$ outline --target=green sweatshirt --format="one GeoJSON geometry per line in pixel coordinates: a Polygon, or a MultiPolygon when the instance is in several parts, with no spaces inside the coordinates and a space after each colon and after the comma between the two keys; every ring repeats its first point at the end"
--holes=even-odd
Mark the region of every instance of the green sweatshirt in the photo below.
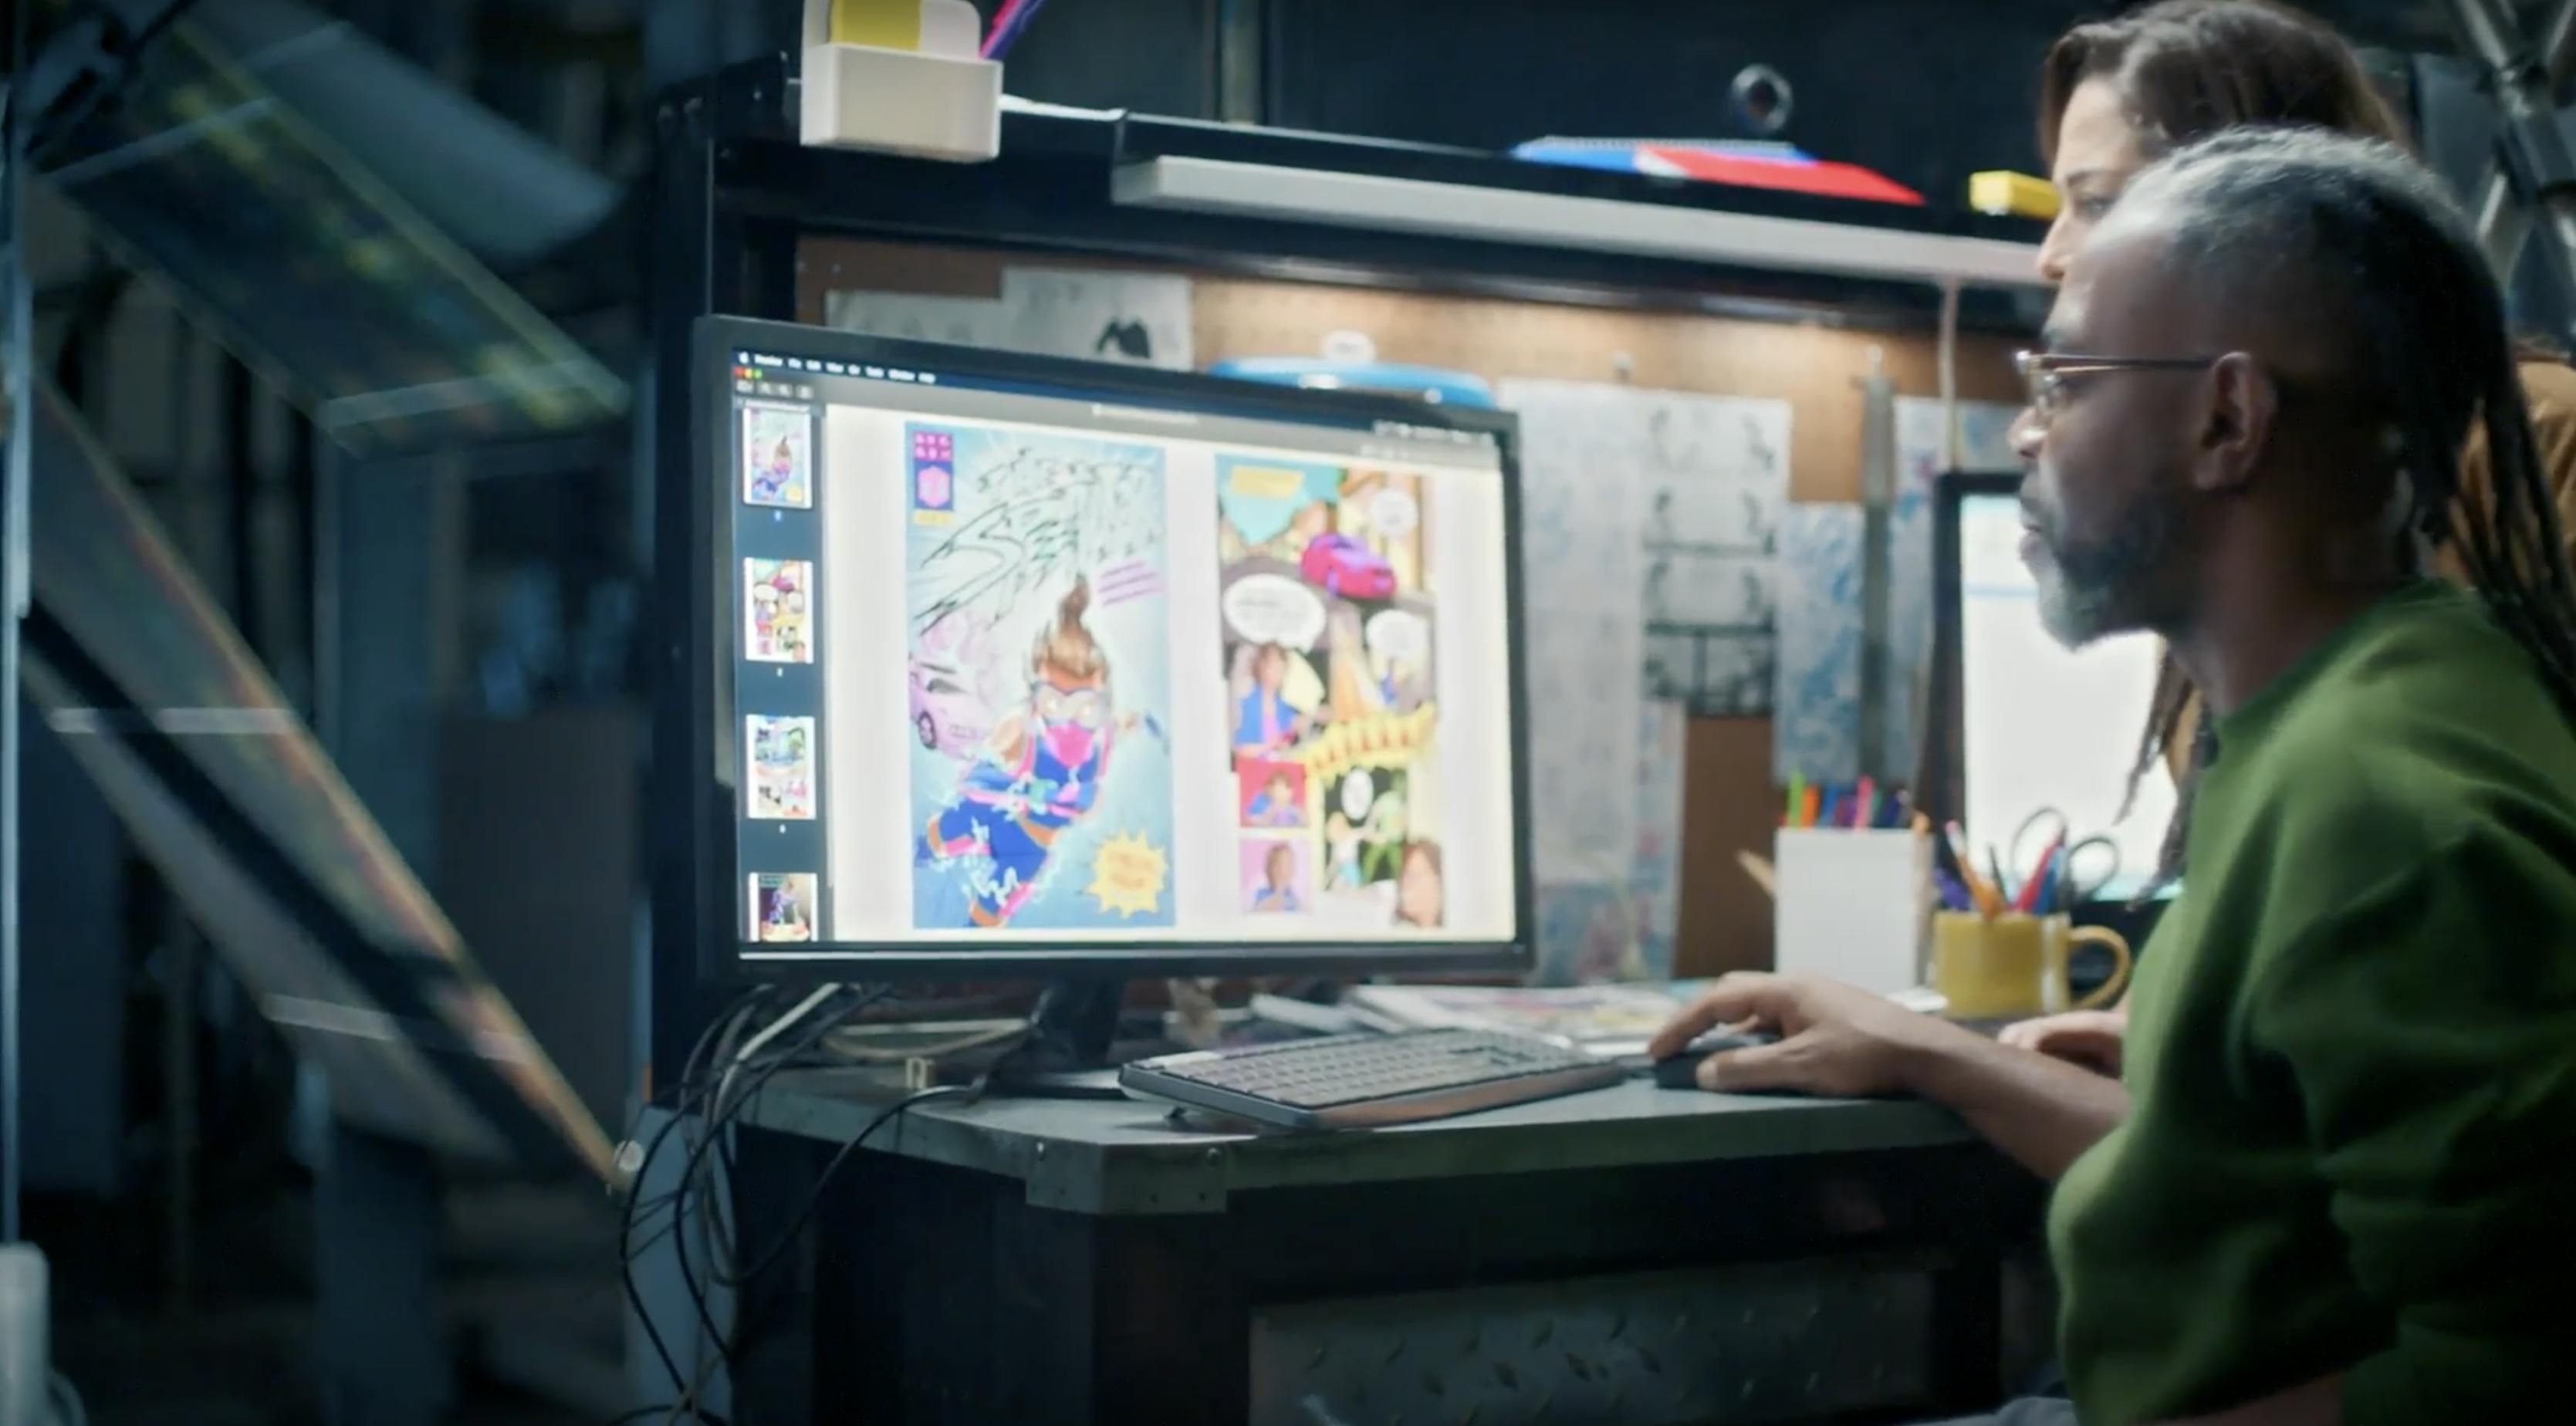
{"type": "Polygon", "coordinates": [[[2200,785],[2186,843],[2187,883],[2144,953],[2131,1005],[2125,1075],[2133,1103],[2124,1124],[2074,1164],[2055,1191],[2049,1235],[2064,1294],[2062,1350],[2085,1426],[2125,1426],[2229,1407],[2341,1371],[2351,1425],[2576,1420],[2576,738],[2526,655],[2469,595],[2428,583],[2389,596],[2216,726],[2217,756],[2200,785]]]}

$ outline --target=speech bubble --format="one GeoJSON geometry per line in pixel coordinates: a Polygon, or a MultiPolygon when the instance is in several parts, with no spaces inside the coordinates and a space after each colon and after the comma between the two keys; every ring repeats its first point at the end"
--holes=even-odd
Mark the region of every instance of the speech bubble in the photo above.
{"type": "Polygon", "coordinates": [[[1168,858],[1140,835],[1112,836],[1100,846],[1091,863],[1092,879],[1085,891],[1104,913],[1113,912],[1123,917],[1155,914],[1168,881],[1168,858]]]}
{"type": "Polygon", "coordinates": [[[1376,795],[1373,778],[1366,769],[1356,769],[1346,775],[1340,786],[1342,809],[1346,817],[1357,823],[1366,819],[1376,799],[1376,795]]]}
{"type": "Polygon", "coordinates": [[[1326,609],[1321,599],[1297,580],[1277,574],[1256,574],[1243,577],[1225,590],[1221,603],[1228,624],[1243,638],[1256,643],[1277,644],[1303,652],[1312,650],[1326,628],[1326,609]]]}
{"type": "Polygon", "coordinates": [[[1365,627],[1366,642],[1370,650],[1381,658],[1397,660],[1418,670],[1426,663],[1430,647],[1430,628],[1427,620],[1407,609],[1386,609],[1370,617],[1365,627]]]}
{"type": "Polygon", "coordinates": [[[1374,494],[1369,505],[1370,525],[1380,534],[1390,537],[1401,536],[1413,530],[1419,522],[1419,505],[1415,498],[1405,490],[1387,489],[1374,494]]]}

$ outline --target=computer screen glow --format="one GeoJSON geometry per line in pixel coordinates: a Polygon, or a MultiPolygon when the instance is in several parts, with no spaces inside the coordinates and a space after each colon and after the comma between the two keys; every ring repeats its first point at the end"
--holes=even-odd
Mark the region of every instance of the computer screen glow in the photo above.
{"type": "Polygon", "coordinates": [[[1503,453],[1490,437],[1437,428],[1368,428],[1125,404],[1105,390],[1012,387],[960,373],[883,368],[735,351],[730,376],[730,711],[719,732],[735,788],[744,958],[808,958],[834,946],[965,952],[1090,944],[1224,948],[1509,944],[1518,935],[1503,453]]]}
{"type": "Polygon", "coordinates": [[[2136,804],[2124,819],[2117,816],[2151,701],[2159,651],[2152,635],[2123,635],[2070,652],[2047,633],[2038,618],[2035,582],[2020,559],[2021,517],[2015,497],[1971,494],[1960,501],[1961,676],[1964,831],[1979,856],[1988,845],[2008,856],[2011,840],[2031,813],[2048,806],[2064,811],[2076,836],[2105,834],[2121,851],[2121,872],[2102,894],[2129,895],[2151,874],[2175,804],[2175,786],[2160,760],[2140,784],[2136,804]]]}

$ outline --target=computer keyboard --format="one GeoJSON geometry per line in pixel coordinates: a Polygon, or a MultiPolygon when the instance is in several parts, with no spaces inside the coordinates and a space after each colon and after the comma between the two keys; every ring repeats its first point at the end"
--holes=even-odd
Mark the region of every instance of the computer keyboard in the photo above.
{"type": "Polygon", "coordinates": [[[1624,1076],[1622,1066],[1544,1041],[1508,1034],[1458,1028],[1339,1037],[1166,1056],[1129,1064],[1121,1069],[1120,1083],[1127,1091],[1266,1125],[1300,1129],[1361,1128],[1427,1120],[1574,1093],[1617,1083],[1624,1076]]]}

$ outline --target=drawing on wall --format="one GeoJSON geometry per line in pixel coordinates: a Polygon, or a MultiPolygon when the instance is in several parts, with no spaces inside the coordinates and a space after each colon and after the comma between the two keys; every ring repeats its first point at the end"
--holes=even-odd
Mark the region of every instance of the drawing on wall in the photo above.
{"type": "MultiPolygon", "coordinates": [[[[1860,731],[1862,510],[1854,504],[1789,505],[1780,541],[1781,589],[1774,760],[1777,775],[1848,781],[1861,774],[1912,776],[1920,714],[1929,679],[1933,617],[1932,501],[1936,479],[1948,466],[1941,402],[1925,398],[1897,398],[1898,487],[1889,522],[1888,698],[1879,713],[1881,744],[1890,767],[1860,769],[1860,731]]],[[[1963,402],[1959,403],[1961,470],[2008,471],[2019,468],[2008,433],[2019,408],[2009,403],[1963,402]]]]}
{"type": "Polygon", "coordinates": [[[1638,829],[1633,874],[1625,884],[1598,880],[1544,884],[1537,891],[1536,962],[1530,980],[1534,985],[1555,986],[1621,981],[1665,981],[1673,978],[1679,907],[1684,778],[1689,711],[1682,704],[1649,700],[1641,707],[1635,787],[1638,829]]]}
{"type": "Polygon", "coordinates": [[[1859,776],[1859,702],[1861,622],[1860,578],[1863,513],[1858,503],[1794,503],[1785,513],[1781,539],[1782,597],[1778,623],[1780,658],[1773,724],[1775,777],[1784,780],[1792,774],[1820,781],[1848,782],[1859,776]]]}
{"type": "Polygon", "coordinates": [[[1771,705],[1776,642],[1777,533],[1788,490],[1791,405],[1783,400],[1638,392],[1643,404],[1639,475],[1644,511],[1645,694],[1678,701],[1700,716],[1743,716],[1764,713],[1771,705]]]}
{"type": "Polygon", "coordinates": [[[825,294],[826,323],[836,328],[882,336],[1185,370],[1194,367],[1189,279],[1171,275],[1012,266],[1004,270],[998,298],[974,298],[842,289],[825,294]]]}
{"type": "Polygon", "coordinates": [[[1521,415],[1525,682],[1529,715],[1530,805],[1545,810],[1531,829],[1539,882],[1627,881],[1636,838],[1636,805],[1629,791],[1635,766],[1644,640],[1642,508],[1637,501],[1644,423],[1636,392],[1600,384],[1513,380],[1499,385],[1498,400],[1521,415]]]}

